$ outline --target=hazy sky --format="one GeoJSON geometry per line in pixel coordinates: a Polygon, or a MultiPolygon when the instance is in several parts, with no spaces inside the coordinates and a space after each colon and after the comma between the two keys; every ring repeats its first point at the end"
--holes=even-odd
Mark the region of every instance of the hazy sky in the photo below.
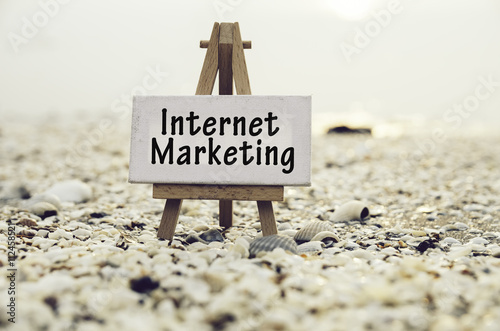
{"type": "Polygon", "coordinates": [[[252,49],[245,51],[253,94],[280,94],[313,95],[313,112],[330,112],[334,114],[365,112],[375,117],[390,118],[400,114],[411,116],[423,115],[437,118],[459,116],[470,121],[481,120],[490,124],[500,119],[500,0],[412,0],[390,1],[351,0],[297,1],[225,0],[188,1],[142,0],[44,0],[36,1],[0,0],[0,60],[3,65],[0,80],[0,114],[27,114],[47,112],[110,111],[113,106],[126,102],[134,88],[146,86],[148,94],[171,95],[194,95],[205,52],[199,48],[199,40],[209,38],[213,22],[239,22],[243,39],[252,41],[252,49]],[[469,111],[461,114],[451,108],[455,104],[464,105],[468,103],[469,111]]]}

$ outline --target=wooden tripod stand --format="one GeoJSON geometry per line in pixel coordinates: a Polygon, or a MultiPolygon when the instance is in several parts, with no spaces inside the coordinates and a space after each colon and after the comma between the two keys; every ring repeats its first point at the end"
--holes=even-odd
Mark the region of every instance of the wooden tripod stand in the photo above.
{"type": "MultiPolygon", "coordinates": [[[[164,210],[158,232],[158,237],[169,240],[173,239],[183,199],[208,199],[219,200],[219,222],[221,227],[227,228],[232,226],[233,220],[233,200],[257,201],[263,236],[277,234],[277,228],[274,216],[272,201],[283,201],[284,186],[254,185],[196,185],[174,184],[153,184],[153,198],[166,199],[164,210]]],[[[238,23],[215,23],[209,41],[200,41],[200,48],[207,48],[207,50],[195,95],[208,95],[212,94],[217,72],[219,72],[219,95],[233,95],[233,77],[237,94],[242,95],[250,95],[251,91],[243,48],[251,48],[251,41],[242,41],[238,23]]]]}

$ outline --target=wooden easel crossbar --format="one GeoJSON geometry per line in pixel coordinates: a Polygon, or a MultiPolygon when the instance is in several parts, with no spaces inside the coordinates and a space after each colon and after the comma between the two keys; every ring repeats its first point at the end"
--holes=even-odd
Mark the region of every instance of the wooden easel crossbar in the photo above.
{"type": "MultiPolygon", "coordinates": [[[[273,210],[272,201],[283,201],[284,193],[284,186],[252,185],[202,185],[168,184],[153,184],[153,198],[162,199],[167,199],[165,205],[158,232],[158,237],[169,240],[173,239],[183,199],[206,199],[219,200],[219,222],[221,227],[226,228],[231,227],[233,223],[233,200],[257,201],[258,208],[262,231],[264,236],[276,234],[277,228],[273,210]]],[[[219,23],[215,22],[209,41],[202,40],[199,47],[207,49],[196,92],[196,95],[211,95],[217,74],[219,74],[219,95],[233,95],[233,79],[237,94],[242,95],[250,95],[251,91],[244,53],[244,49],[251,49],[251,41],[242,41],[238,23],[219,23]]]]}

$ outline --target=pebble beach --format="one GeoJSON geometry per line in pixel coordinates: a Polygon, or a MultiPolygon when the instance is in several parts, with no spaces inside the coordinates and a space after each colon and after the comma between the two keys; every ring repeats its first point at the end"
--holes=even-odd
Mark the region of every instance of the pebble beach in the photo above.
{"type": "Polygon", "coordinates": [[[279,234],[294,245],[293,250],[279,247],[271,251],[252,254],[252,243],[262,237],[256,202],[234,202],[234,226],[228,229],[218,227],[218,201],[202,200],[184,200],[173,242],[158,239],[156,235],[165,201],[152,199],[152,185],[127,183],[131,126],[104,119],[100,121],[41,121],[37,124],[0,123],[0,328],[11,330],[418,330],[499,330],[500,323],[500,136],[493,134],[454,134],[438,141],[430,141],[428,136],[409,133],[391,137],[379,137],[366,134],[316,134],[312,142],[312,185],[308,187],[285,187],[285,201],[273,203],[279,234]],[[340,208],[353,200],[369,209],[369,216],[351,219],[338,217],[340,208]],[[297,233],[313,222],[323,222],[329,234],[297,242],[297,233]],[[8,303],[15,299],[15,324],[10,319],[8,303]],[[9,251],[16,251],[16,258],[9,259],[9,251]],[[12,246],[11,232],[16,233],[12,246]]]}

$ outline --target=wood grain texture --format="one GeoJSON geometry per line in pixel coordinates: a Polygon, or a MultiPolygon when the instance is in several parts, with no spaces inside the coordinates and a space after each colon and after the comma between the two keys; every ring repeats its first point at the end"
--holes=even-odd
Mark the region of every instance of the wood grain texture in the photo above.
{"type": "Polygon", "coordinates": [[[158,237],[163,239],[170,240],[173,238],[179,215],[182,203],[182,199],[168,199],[165,204],[165,205],[161,221],[159,226],[158,233],[158,237]]]}
{"type": "Polygon", "coordinates": [[[207,50],[204,61],[198,84],[196,91],[196,95],[208,95],[212,94],[213,88],[214,86],[218,68],[219,57],[218,53],[219,47],[219,23],[214,23],[214,24],[207,50]]]}
{"type": "Polygon", "coordinates": [[[263,236],[273,235],[278,233],[275,219],[273,210],[272,201],[257,201],[257,205],[258,207],[261,225],[263,236]]]}
{"type": "Polygon", "coordinates": [[[228,228],[232,226],[233,224],[233,201],[231,200],[219,200],[219,223],[222,228],[228,228]]]}
{"type": "MultiPolygon", "coordinates": [[[[244,50],[245,49],[251,49],[252,47],[252,42],[250,41],[242,41],[244,50]]],[[[209,44],[209,40],[200,40],[200,48],[207,48],[209,44]]]]}
{"type": "Polygon", "coordinates": [[[174,198],[181,199],[235,200],[252,201],[259,200],[266,201],[283,201],[284,193],[284,186],[252,185],[202,185],[180,184],[153,184],[153,198],[158,199],[170,199],[174,198]]]}
{"type": "Polygon", "coordinates": [[[219,77],[219,95],[233,95],[233,77],[232,64],[233,42],[233,23],[221,23],[219,33],[219,53],[218,57],[219,77]]]}
{"type": "MultiPolygon", "coordinates": [[[[219,95],[233,95],[233,80],[232,63],[233,41],[233,23],[221,23],[219,33],[219,54],[218,58],[219,64],[219,95]]],[[[219,200],[219,225],[224,228],[231,227],[233,222],[233,208],[232,197],[231,200],[219,200]]]]}
{"type": "Polygon", "coordinates": [[[251,91],[248,73],[244,53],[244,46],[242,42],[239,26],[237,22],[233,24],[233,44],[232,63],[232,67],[236,91],[237,95],[250,95],[251,91]]]}

